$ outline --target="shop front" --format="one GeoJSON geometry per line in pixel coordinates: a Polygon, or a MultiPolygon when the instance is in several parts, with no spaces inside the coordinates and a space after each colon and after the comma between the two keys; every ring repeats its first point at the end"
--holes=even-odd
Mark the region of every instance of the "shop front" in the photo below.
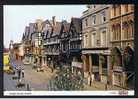
{"type": "Polygon", "coordinates": [[[113,71],[113,77],[112,75],[113,81],[113,85],[119,86],[123,87],[124,80],[123,75],[124,77],[123,72],[123,70],[121,66],[114,66],[113,71]]]}

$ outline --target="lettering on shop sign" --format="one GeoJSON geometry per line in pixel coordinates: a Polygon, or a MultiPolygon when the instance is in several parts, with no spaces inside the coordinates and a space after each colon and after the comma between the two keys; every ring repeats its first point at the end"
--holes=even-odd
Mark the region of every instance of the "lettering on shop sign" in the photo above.
{"type": "Polygon", "coordinates": [[[75,67],[82,68],[82,63],[80,62],[72,62],[72,66],[75,67]]]}
{"type": "Polygon", "coordinates": [[[117,71],[121,72],[122,71],[122,67],[118,66],[114,66],[113,69],[115,71],[117,71]]]}

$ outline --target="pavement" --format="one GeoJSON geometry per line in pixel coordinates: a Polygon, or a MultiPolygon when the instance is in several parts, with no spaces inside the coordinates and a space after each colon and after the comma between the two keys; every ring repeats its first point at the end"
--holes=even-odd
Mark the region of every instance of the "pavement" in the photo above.
{"type": "Polygon", "coordinates": [[[15,75],[11,75],[11,74],[4,73],[4,90],[9,91],[27,91],[27,84],[29,85],[29,89],[32,90],[39,90],[43,91],[44,90],[48,90],[48,87],[49,81],[54,75],[55,72],[51,73],[51,71],[49,70],[46,71],[46,70],[43,72],[37,72],[34,68],[33,70],[31,65],[25,65],[24,68],[25,75],[23,76],[25,76],[23,80],[21,81],[26,84],[26,86],[21,88],[16,88],[17,82],[17,80],[13,80],[12,77],[15,77],[15,75]]]}
{"type": "Polygon", "coordinates": [[[114,90],[122,90],[123,88],[117,86],[109,85],[106,86],[104,83],[96,81],[92,82],[91,86],[85,84],[84,86],[84,90],[95,90],[104,91],[109,90],[107,91],[114,90]]]}
{"type": "MultiPolygon", "coordinates": [[[[9,91],[27,91],[29,87],[29,90],[36,91],[46,91],[55,90],[55,88],[53,82],[52,83],[53,78],[55,75],[56,70],[52,73],[50,69],[51,68],[47,68],[43,71],[45,72],[37,72],[37,70],[36,69],[32,69],[33,66],[29,64],[26,64],[24,67],[24,71],[25,73],[24,78],[22,82],[25,83],[25,87],[18,88],[16,87],[17,83],[17,80],[13,80],[12,77],[15,77],[15,75],[11,75],[10,73],[10,75],[6,73],[4,73],[4,90],[9,91]],[[29,86],[27,86],[28,84],[29,86]]],[[[105,84],[100,82],[94,81],[91,86],[90,86],[86,84],[84,84],[84,88],[83,90],[99,90],[103,91],[101,90],[106,90],[105,88],[105,84]]],[[[122,88],[115,86],[108,85],[107,88],[109,90],[121,90],[122,88]]]]}

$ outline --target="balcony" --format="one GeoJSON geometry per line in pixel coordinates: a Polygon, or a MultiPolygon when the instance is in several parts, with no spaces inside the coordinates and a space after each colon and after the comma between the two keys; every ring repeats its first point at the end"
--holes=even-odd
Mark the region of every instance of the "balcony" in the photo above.
{"type": "Polygon", "coordinates": [[[44,52],[44,54],[49,55],[59,55],[59,50],[48,50],[44,52]]]}
{"type": "Polygon", "coordinates": [[[72,48],[74,49],[70,49],[70,53],[78,53],[82,50],[81,49],[77,48],[72,48]]]}
{"type": "Polygon", "coordinates": [[[121,66],[114,66],[113,69],[113,71],[120,72],[124,71],[123,70],[123,67],[121,66]]]}
{"type": "Polygon", "coordinates": [[[73,41],[83,40],[82,39],[82,37],[76,37],[74,38],[70,38],[71,43],[73,41]]]}
{"type": "Polygon", "coordinates": [[[50,45],[55,44],[59,44],[59,40],[55,40],[51,39],[50,40],[46,40],[44,41],[44,45],[50,45]]]}

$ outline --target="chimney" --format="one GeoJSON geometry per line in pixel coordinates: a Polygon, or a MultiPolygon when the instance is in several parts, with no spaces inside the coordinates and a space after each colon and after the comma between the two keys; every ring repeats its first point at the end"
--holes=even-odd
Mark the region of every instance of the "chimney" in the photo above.
{"type": "Polygon", "coordinates": [[[52,17],[53,25],[54,26],[56,26],[56,21],[55,16],[52,17]]]}

